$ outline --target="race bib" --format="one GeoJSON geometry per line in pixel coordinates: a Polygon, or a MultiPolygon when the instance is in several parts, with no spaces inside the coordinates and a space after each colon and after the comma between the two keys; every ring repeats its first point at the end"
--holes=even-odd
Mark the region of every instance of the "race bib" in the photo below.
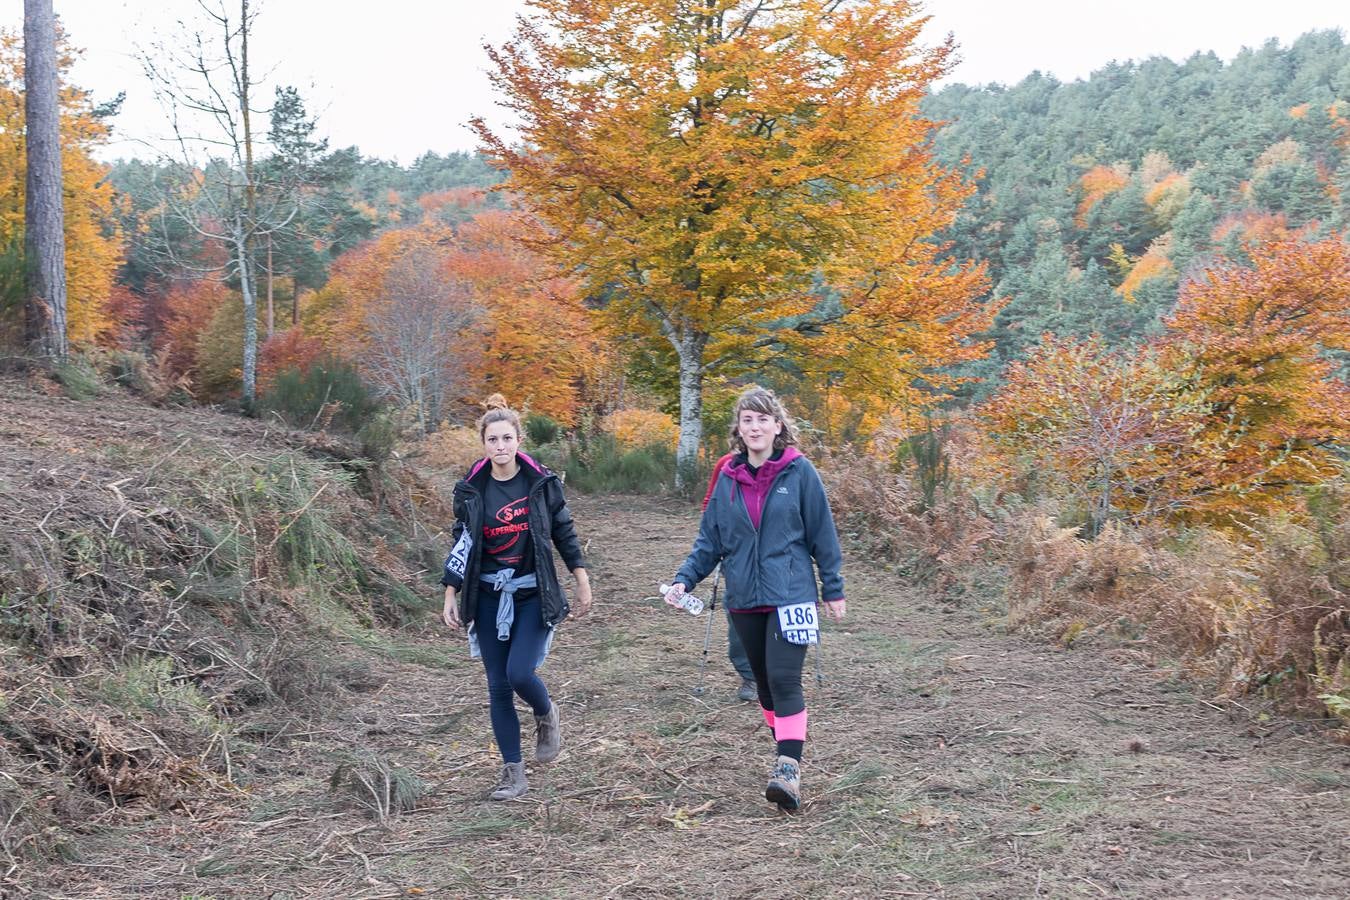
{"type": "Polygon", "coordinates": [[[810,602],[777,607],[781,633],[788,642],[800,645],[818,644],[819,632],[816,605],[810,602]]]}
{"type": "Polygon", "coordinates": [[[451,551],[445,562],[444,567],[446,572],[463,578],[466,572],[467,562],[473,545],[473,541],[468,528],[465,528],[459,540],[451,551]]]}

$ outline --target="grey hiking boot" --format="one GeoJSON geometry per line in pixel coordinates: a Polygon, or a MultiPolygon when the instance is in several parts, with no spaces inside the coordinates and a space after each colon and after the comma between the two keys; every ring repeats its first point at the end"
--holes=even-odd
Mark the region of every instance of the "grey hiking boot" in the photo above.
{"type": "Polygon", "coordinates": [[[741,683],[736,695],[739,701],[752,702],[757,701],[758,697],[756,682],[753,679],[747,678],[742,678],[741,683]]]}
{"type": "Polygon", "coordinates": [[[783,810],[789,812],[796,811],[800,805],[800,765],[798,761],[786,756],[779,756],[766,788],[766,799],[776,804],[783,810]]]}
{"type": "Polygon", "coordinates": [[[535,757],[537,762],[544,763],[550,762],[556,759],[560,751],[561,742],[559,709],[556,703],[552,703],[548,714],[541,716],[535,715],[537,742],[535,757]]]}
{"type": "Polygon", "coordinates": [[[505,800],[517,798],[527,792],[528,786],[523,762],[504,763],[498,783],[493,791],[488,797],[492,800],[505,800]]]}

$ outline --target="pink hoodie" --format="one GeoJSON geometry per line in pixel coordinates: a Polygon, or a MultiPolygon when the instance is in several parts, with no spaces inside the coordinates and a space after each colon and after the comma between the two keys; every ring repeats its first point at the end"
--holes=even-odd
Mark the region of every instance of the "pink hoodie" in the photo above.
{"type": "Polygon", "coordinates": [[[752,472],[748,464],[729,464],[726,470],[741,486],[742,497],[753,526],[758,531],[766,498],[775,477],[789,464],[801,455],[795,447],[787,446],[779,458],[767,460],[756,472],[752,472]]]}

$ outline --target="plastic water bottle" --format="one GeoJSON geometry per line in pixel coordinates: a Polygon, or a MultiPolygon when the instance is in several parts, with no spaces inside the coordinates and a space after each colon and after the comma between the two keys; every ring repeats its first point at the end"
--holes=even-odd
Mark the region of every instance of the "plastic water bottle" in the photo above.
{"type": "MultiPolygon", "coordinates": [[[[686,592],[679,597],[677,605],[695,616],[699,615],[704,609],[704,604],[702,600],[686,592]]],[[[672,586],[668,584],[660,584],[659,588],[662,598],[671,590],[672,586]]]]}

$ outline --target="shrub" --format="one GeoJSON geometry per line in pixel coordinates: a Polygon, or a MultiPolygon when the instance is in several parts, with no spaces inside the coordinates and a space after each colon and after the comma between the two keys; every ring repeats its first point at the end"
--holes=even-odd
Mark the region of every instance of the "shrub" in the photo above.
{"type": "Polygon", "coordinates": [[[1207,527],[1186,532],[1109,523],[1094,540],[1082,539],[1078,528],[1062,528],[1044,511],[1032,511],[1009,522],[1007,548],[1010,577],[1007,596],[1010,626],[1062,634],[1089,625],[1095,633],[1110,631],[1148,640],[1181,657],[1194,670],[1217,681],[1225,692],[1237,695],[1264,690],[1306,704],[1317,698],[1334,714],[1350,720],[1350,562],[1350,519],[1345,512],[1346,483],[1338,478],[1309,495],[1304,517],[1274,516],[1262,519],[1242,539],[1207,527]]]}
{"type": "Polygon", "coordinates": [[[962,579],[973,572],[995,534],[994,525],[979,509],[973,498],[950,489],[928,507],[924,490],[905,474],[891,471],[883,461],[867,455],[846,452],[837,457],[821,456],[821,472],[841,536],[875,556],[896,561],[901,571],[914,576],[943,596],[961,592],[962,579]]]}
{"type": "Polygon", "coordinates": [[[458,475],[484,456],[483,446],[476,429],[466,426],[451,425],[447,423],[418,443],[420,454],[428,466],[458,475]]]}
{"type": "Polygon", "coordinates": [[[896,463],[902,467],[912,461],[922,496],[925,510],[931,510],[935,508],[939,491],[946,495],[951,486],[950,460],[946,450],[950,429],[950,425],[944,424],[935,430],[930,417],[923,432],[911,435],[899,443],[895,453],[896,463]]]}
{"type": "Polygon", "coordinates": [[[357,434],[378,411],[380,405],[352,365],[340,360],[328,358],[316,362],[307,369],[289,369],[279,373],[262,398],[261,407],[264,411],[274,413],[294,428],[325,430],[331,426],[351,434],[357,434]]]}
{"type": "Polygon", "coordinates": [[[271,386],[275,376],[288,370],[305,371],[317,363],[322,362],[325,356],[324,346],[321,340],[304,334],[301,328],[292,327],[267,339],[260,345],[258,363],[258,388],[265,394],[271,386]]]}
{"type": "Polygon", "coordinates": [[[368,419],[358,430],[357,437],[360,442],[362,456],[378,465],[386,462],[391,456],[398,440],[399,430],[395,421],[390,415],[380,412],[368,419]]]}
{"type": "Polygon", "coordinates": [[[593,438],[582,451],[574,455],[566,465],[567,484],[587,493],[660,493],[672,488],[675,463],[674,451],[666,446],[650,446],[633,449],[623,449],[612,434],[601,433],[593,438]]]}
{"type": "Polygon", "coordinates": [[[603,423],[603,432],[612,436],[618,447],[625,449],[644,448],[658,446],[674,448],[678,440],[678,428],[668,415],[655,411],[644,409],[621,409],[606,416],[603,423]]]}
{"type": "Polygon", "coordinates": [[[561,426],[553,419],[545,415],[530,412],[524,419],[524,425],[525,435],[530,445],[537,447],[553,443],[558,440],[561,435],[561,426]]]}
{"type": "Polygon", "coordinates": [[[89,360],[81,356],[72,354],[67,359],[56,364],[52,370],[53,376],[68,397],[75,400],[86,400],[94,398],[103,392],[104,386],[96,369],[89,360]]]}

